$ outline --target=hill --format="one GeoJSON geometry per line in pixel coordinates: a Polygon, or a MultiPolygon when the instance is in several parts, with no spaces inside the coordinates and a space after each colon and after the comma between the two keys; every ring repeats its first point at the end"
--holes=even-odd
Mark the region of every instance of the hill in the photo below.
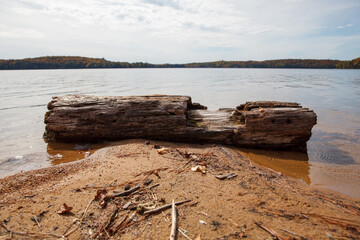
{"type": "Polygon", "coordinates": [[[104,58],[92,58],[73,56],[48,56],[44,57],[20,59],[0,60],[0,70],[27,69],[72,69],[95,68],[308,68],[327,69],[342,68],[351,69],[360,68],[360,57],[350,61],[345,61],[325,59],[321,60],[313,59],[284,59],[276,60],[254,61],[225,61],[205,62],[181,64],[155,64],[140,62],[131,63],[127,62],[117,62],[105,60],[104,58]]]}

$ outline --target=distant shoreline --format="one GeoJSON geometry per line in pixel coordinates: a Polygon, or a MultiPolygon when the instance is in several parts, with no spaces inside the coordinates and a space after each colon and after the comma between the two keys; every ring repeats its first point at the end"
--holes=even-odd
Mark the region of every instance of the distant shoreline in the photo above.
{"type": "Polygon", "coordinates": [[[136,62],[134,63],[109,61],[103,58],[92,58],[72,56],[52,56],[48,57],[44,57],[19,59],[0,60],[0,70],[19,70],[42,69],[85,69],[108,68],[283,68],[306,69],[360,69],[360,58],[352,59],[354,60],[345,61],[326,59],[286,59],[257,61],[229,61],[199,62],[180,64],[154,64],[143,62],[136,62]]]}

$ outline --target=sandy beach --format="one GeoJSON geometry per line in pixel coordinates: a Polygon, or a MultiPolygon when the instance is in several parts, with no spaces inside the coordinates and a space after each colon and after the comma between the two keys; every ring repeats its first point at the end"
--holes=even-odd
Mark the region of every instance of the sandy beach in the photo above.
{"type": "Polygon", "coordinates": [[[310,187],[300,181],[270,169],[259,166],[249,161],[232,148],[216,145],[197,145],[139,140],[127,140],[114,143],[110,146],[97,151],[84,160],[17,174],[0,180],[0,239],[169,239],[171,226],[171,208],[156,213],[146,212],[175,201],[192,200],[177,206],[178,239],[338,239],[358,239],[360,235],[360,200],[326,190],[310,187]],[[134,192],[127,192],[128,187],[134,192]],[[64,209],[64,204],[71,208],[64,209]]]}

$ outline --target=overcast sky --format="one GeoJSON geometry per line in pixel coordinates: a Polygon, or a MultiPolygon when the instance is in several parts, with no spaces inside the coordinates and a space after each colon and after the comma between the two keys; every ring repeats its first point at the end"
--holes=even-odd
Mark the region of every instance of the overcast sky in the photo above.
{"type": "Polygon", "coordinates": [[[103,57],[109,60],[135,62],[139,61],[155,63],[182,63],[200,61],[229,60],[259,60],[289,58],[305,58],[349,60],[360,56],[360,0],[155,0],[0,0],[0,59],[8,59],[44,56],[72,56],[103,57]]]}

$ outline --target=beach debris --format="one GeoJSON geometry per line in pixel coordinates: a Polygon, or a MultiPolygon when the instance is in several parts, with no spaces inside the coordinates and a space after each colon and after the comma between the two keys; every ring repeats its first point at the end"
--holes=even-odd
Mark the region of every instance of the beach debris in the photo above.
{"type": "Polygon", "coordinates": [[[39,214],[32,217],[31,220],[35,222],[38,226],[40,229],[41,227],[40,223],[45,213],[49,212],[46,210],[47,211],[43,211],[39,214]]]}
{"type": "Polygon", "coordinates": [[[32,232],[28,231],[24,232],[15,231],[7,227],[5,221],[1,222],[0,221],[0,226],[2,227],[10,234],[9,239],[12,239],[13,237],[13,235],[17,235],[29,237],[36,237],[37,239],[41,238],[50,237],[54,238],[61,239],[64,237],[61,235],[50,233],[36,232],[32,232]]]}
{"type": "MultiPolygon", "coordinates": [[[[243,238],[247,238],[247,234],[246,236],[245,233],[246,232],[238,231],[237,232],[229,234],[229,235],[224,236],[221,238],[219,239],[231,239],[235,238],[236,239],[243,238]]],[[[287,240],[289,240],[288,238],[287,240]]]]}
{"type": "Polygon", "coordinates": [[[284,238],[275,231],[274,230],[269,228],[269,227],[264,226],[263,223],[259,222],[255,222],[256,225],[266,231],[271,234],[271,235],[279,240],[285,240],[285,238],[284,238]]]}
{"type": "Polygon", "coordinates": [[[177,213],[174,200],[173,198],[172,203],[172,223],[170,236],[170,240],[176,240],[177,234],[177,213]]]}
{"type": "Polygon", "coordinates": [[[92,154],[90,153],[92,152],[88,151],[84,153],[84,157],[86,158],[90,156],[92,154]]]}
{"type": "Polygon", "coordinates": [[[37,223],[35,224],[37,224],[40,229],[41,227],[41,226],[39,222],[40,222],[40,218],[39,220],[38,218],[36,215],[32,217],[31,220],[35,222],[37,223]]]}
{"type": "Polygon", "coordinates": [[[146,186],[150,185],[153,181],[153,179],[146,179],[144,183],[145,187],[146,186]]]}
{"type": "Polygon", "coordinates": [[[188,231],[184,230],[186,229],[181,229],[179,226],[178,231],[179,232],[187,239],[189,240],[193,240],[188,236],[186,235],[188,231]]]}
{"type": "Polygon", "coordinates": [[[219,227],[220,229],[221,223],[215,220],[212,220],[211,224],[214,228],[214,230],[217,230],[219,227]]]}
{"type": "Polygon", "coordinates": [[[131,201],[127,202],[127,203],[123,205],[123,209],[125,210],[129,208],[129,206],[133,203],[131,201]]]}
{"type": "Polygon", "coordinates": [[[54,155],[53,154],[53,158],[54,158],[60,159],[64,156],[59,153],[58,153],[54,155]]]}
{"type": "Polygon", "coordinates": [[[151,176],[149,175],[153,174],[159,178],[162,178],[159,176],[159,172],[162,171],[164,171],[170,169],[167,167],[163,167],[159,168],[147,171],[142,172],[134,176],[137,177],[141,175],[147,175],[151,176]]]}
{"type": "Polygon", "coordinates": [[[138,213],[142,214],[146,211],[152,210],[156,208],[156,203],[153,201],[149,201],[151,202],[142,203],[138,204],[136,209],[138,213]]]}
{"type": "Polygon", "coordinates": [[[237,177],[238,175],[234,173],[226,173],[228,174],[224,174],[216,175],[216,178],[220,180],[229,179],[231,179],[237,177]]]}
{"type": "Polygon", "coordinates": [[[197,211],[197,213],[201,214],[209,218],[210,217],[206,212],[202,211],[197,211]]]}
{"type": "Polygon", "coordinates": [[[206,225],[208,225],[206,224],[208,223],[203,220],[199,220],[199,223],[206,225]]]}
{"type": "Polygon", "coordinates": [[[160,185],[158,182],[157,184],[155,184],[151,186],[150,186],[146,189],[151,189],[156,187],[160,185]]]}
{"type": "Polygon", "coordinates": [[[101,190],[97,190],[97,192],[93,200],[96,201],[100,199],[103,199],[106,195],[108,191],[104,189],[99,189],[101,190]]]}
{"type": "Polygon", "coordinates": [[[65,214],[69,212],[74,208],[69,206],[65,203],[63,203],[59,210],[56,212],[60,215],[65,214]]]}
{"type": "Polygon", "coordinates": [[[280,230],[288,233],[298,237],[302,239],[303,240],[309,240],[309,238],[303,236],[290,231],[285,229],[280,228],[280,230]]]}
{"type": "Polygon", "coordinates": [[[98,226],[98,228],[95,234],[94,233],[94,238],[95,238],[107,228],[116,215],[118,210],[117,206],[113,204],[109,204],[109,205],[99,217],[96,222],[98,226]]]}
{"type": "Polygon", "coordinates": [[[130,189],[117,194],[111,196],[111,198],[118,197],[127,196],[136,191],[140,189],[140,186],[136,186],[136,187],[130,189]]]}
{"type": "Polygon", "coordinates": [[[108,229],[108,231],[110,234],[114,234],[123,226],[128,222],[129,215],[127,215],[122,218],[118,218],[118,220],[116,220],[112,226],[108,229]]]}
{"type": "Polygon", "coordinates": [[[170,150],[167,148],[161,148],[157,150],[157,153],[161,155],[163,155],[169,153],[170,150]]]}
{"type": "Polygon", "coordinates": [[[201,238],[201,234],[200,234],[194,239],[197,240],[203,240],[201,238]]]}
{"type": "Polygon", "coordinates": [[[79,192],[83,191],[79,188],[75,188],[75,189],[70,190],[70,192],[75,192],[73,193],[77,192],[79,192]]]}
{"type": "MultiPolygon", "coordinates": [[[[144,215],[148,215],[160,212],[164,210],[168,209],[172,207],[172,204],[167,204],[153,210],[146,211],[145,210],[144,215]]],[[[191,201],[192,200],[182,200],[184,201],[175,202],[174,204],[176,205],[180,205],[191,201]]]]}
{"type": "Polygon", "coordinates": [[[207,167],[198,165],[193,167],[192,166],[191,171],[196,172],[200,172],[204,174],[206,173],[206,168],[207,167]]]}

